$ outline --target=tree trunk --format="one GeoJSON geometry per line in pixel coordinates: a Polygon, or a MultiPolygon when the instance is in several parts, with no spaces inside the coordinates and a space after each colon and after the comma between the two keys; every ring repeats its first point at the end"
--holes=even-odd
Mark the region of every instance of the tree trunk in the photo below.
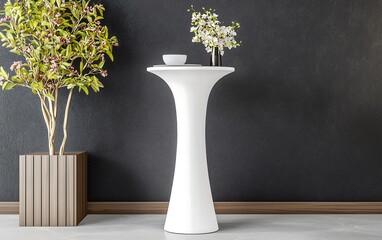
{"type": "Polygon", "coordinates": [[[67,127],[69,111],[72,97],[73,89],[70,89],[65,110],[65,112],[63,124],[63,138],[59,153],[59,155],[64,155],[64,152],[67,139],[67,127]]]}
{"type": "Polygon", "coordinates": [[[54,93],[55,95],[55,102],[50,99],[38,93],[39,99],[40,97],[41,108],[45,123],[47,128],[48,138],[49,155],[55,155],[55,145],[54,145],[56,134],[56,120],[58,104],[58,89],[56,89],[54,93]]]}

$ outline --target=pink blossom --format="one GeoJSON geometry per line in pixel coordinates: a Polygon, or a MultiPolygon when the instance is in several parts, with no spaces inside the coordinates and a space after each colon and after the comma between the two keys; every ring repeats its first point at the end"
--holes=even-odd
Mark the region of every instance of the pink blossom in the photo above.
{"type": "Polygon", "coordinates": [[[103,77],[107,77],[108,75],[107,70],[103,70],[105,71],[101,72],[101,76],[103,77]]]}
{"type": "Polygon", "coordinates": [[[25,51],[29,53],[32,52],[32,48],[30,46],[26,46],[25,50],[27,50],[25,51]]]}
{"type": "Polygon", "coordinates": [[[20,69],[22,64],[22,62],[20,61],[16,61],[18,62],[15,62],[11,65],[10,70],[13,71],[16,69],[20,69]]]}
{"type": "Polygon", "coordinates": [[[77,75],[78,75],[78,71],[76,70],[75,69],[73,66],[70,66],[69,69],[70,73],[69,71],[69,77],[71,77],[77,75]]]}
{"type": "Polygon", "coordinates": [[[10,19],[8,16],[6,16],[0,19],[0,23],[8,22],[10,19]]]}
{"type": "Polygon", "coordinates": [[[51,65],[50,70],[51,71],[54,73],[58,72],[57,71],[58,66],[56,62],[55,61],[51,61],[51,65]]]}
{"type": "Polygon", "coordinates": [[[63,44],[69,44],[70,43],[70,39],[68,38],[62,38],[60,40],[62,45],[63,44]]]}
{"type": "Polygon", "coordinates": [[[86,8],[85,6],[84,12],[92,12],[93,11],[93,7],[91,6],[87,6],[86,8]]]}

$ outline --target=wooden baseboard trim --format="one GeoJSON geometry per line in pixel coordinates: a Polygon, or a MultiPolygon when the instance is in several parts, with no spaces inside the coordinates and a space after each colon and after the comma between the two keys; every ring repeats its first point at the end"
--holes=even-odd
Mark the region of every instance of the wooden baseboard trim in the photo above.
{"type": "MultiPolygon", "coordinates": [[[[218,214],[382,214],[382,202],[215,202],[215,209],[218,214]]],[[[167,212],[168,202],[88,202],[88,214],[164,214],[167,212]]],[[[18,202],[0,202],[0,214],[18,214],[18,202]]]]}
{"type": "MultiPolygon", "coordinates": [[[[215,202],[215,209],[217,214],[378,214],[382,213],[382,202],[215,202]]],[[[88,213],[91,214],[158,214],[163,214],[167,212],[168,202],[90,202],[88,205],[88,213]]]]}
{"type": "Polygon", "coordinates": [[[0,214],[18,214],[19,212],[19,203],[17,202],[0,202],[0,214]]]}
{"type": "Polygon", "coordinates": [[[220,214],[378,214],[382,213],[382,202],[216,202],[215,205],[216,212],[220,214]]]}
{"type": "Polygon", "coordinates": [[[88,202],[88,213],[91,214],[166,214],[168,206],[168,202],[88,202]]]}

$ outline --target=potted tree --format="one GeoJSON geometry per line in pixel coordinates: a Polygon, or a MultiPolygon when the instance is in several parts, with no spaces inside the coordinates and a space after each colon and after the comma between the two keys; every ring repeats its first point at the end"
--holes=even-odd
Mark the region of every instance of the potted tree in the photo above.
{"type": "Polygon", "coordinates": [[[104,68],[106,55],[113,61],[113,47],[118,45],[117,38],[109,35],[108,28],[101,24],[105,7],[101,4],[91,4],[89,0],[16,0],[5,3],[4,10],[0,11],[1,16],[0,23],[1,28],[0,37],[4,47],[9,48],[11,52],[21,56],[20,60],[13,63],[10,67],[11,74],[0,67],[0,84],[3,90],[10,90],[16,87],[25,87],[30,89],[38,98],[48,134],[48,144],[49,154],[39,153],[20,156],[20,226],[70,226],[77,225],[86,215],[87,195],[86,191],[87,157],[85,152],[71,153],[64,153],[68,135],[67,129],[71,100],[75,89],[88,95],[91,88],[97,93],[103,86],[98,76],[106,77],[108,72],[104,68]],[[56,134],[59,97],[64,91],[68,92],[63,117],[63,137],[60,147],[56,149],[56,134]]]}

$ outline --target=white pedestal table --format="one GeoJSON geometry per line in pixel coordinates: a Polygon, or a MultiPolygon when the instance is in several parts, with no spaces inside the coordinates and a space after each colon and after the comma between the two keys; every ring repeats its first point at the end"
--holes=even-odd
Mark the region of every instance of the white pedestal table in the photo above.
{"type": "Polygon", "coordinates": [[[216,82],[226,75],[235,71],[233,67],[184,66],[164,66],[162,67],[149,67],[147,70],[163,79],[169,86],[173,94],[175,102],[177,118],[177,146],[175,170],[169,206],[166,218],[164,229],[169,232],[185,234],[198,234],[214,232],[218,230],[218,226],[209,181],[206,152],[205,135],[206,112],[209,95],[216,82]]]}

